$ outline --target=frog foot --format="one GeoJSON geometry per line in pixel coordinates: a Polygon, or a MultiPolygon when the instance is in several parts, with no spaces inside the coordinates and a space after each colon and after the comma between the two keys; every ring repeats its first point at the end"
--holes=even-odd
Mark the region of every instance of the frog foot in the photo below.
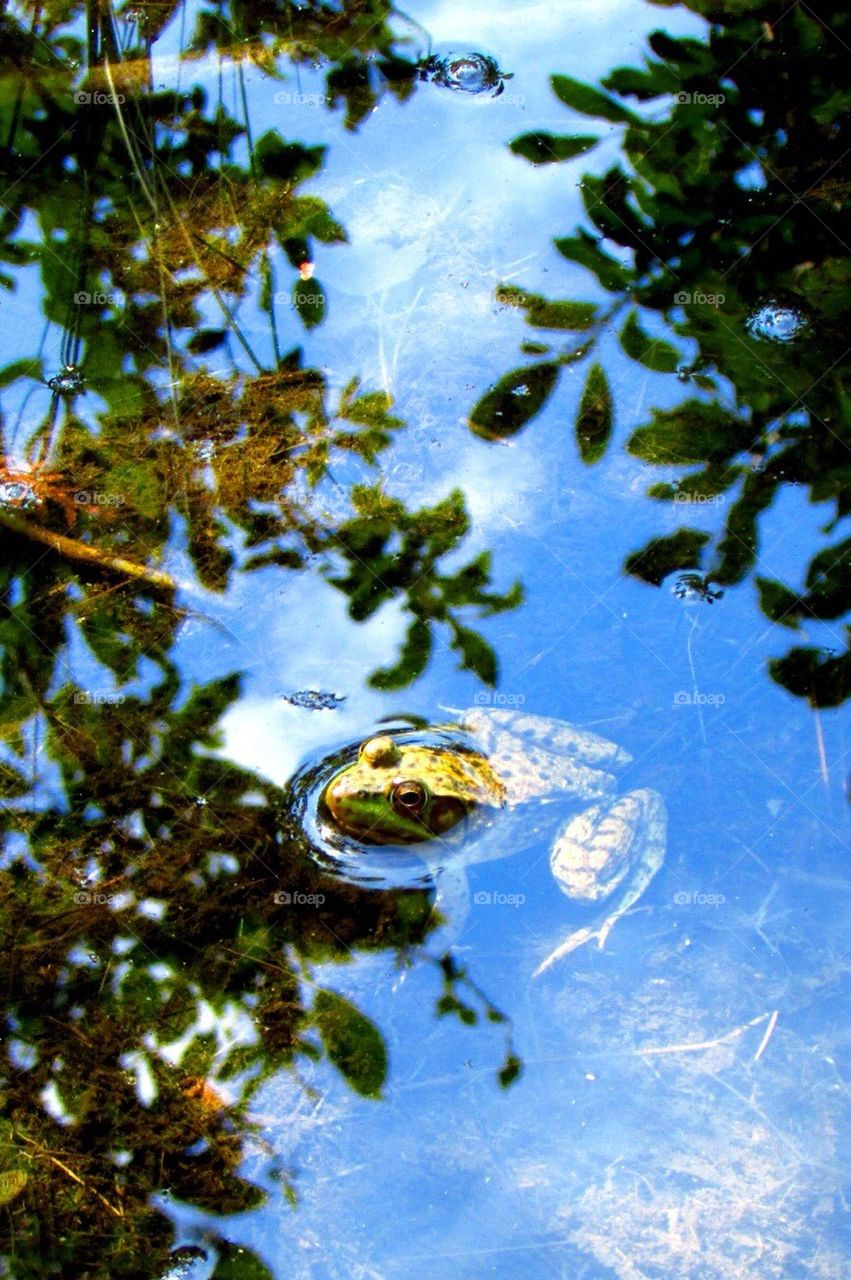
{"type": "Polygon", "coordinates": [[[621,892],[608,912],[594,923],[572,932],[535,970],[535,978],[572,951],[594,938],[602,949],[615,924],[641,896],[662,864],[665,855],[667,818],[663,799],[654,790],[635,790],[607,806],[595,805],[577,816],[568,823],[554,844],[551,859],[553,873],[563,891],[574,900],[596,901],[620,888],[621,892]]]}

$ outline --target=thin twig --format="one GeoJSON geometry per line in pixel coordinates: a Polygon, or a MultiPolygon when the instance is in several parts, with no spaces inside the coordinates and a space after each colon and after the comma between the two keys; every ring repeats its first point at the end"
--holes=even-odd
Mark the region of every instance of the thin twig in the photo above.
{"type": "Polygon", "coordinates": [[[151,586],[170,591],[176,591],[176,583],[169,574],[126,559],[106,553],[90,545],[54,532],[7,511],[0,511],[0,525],[13,533],[39,543],[70,559],[92,564],[147,583],[151,586]]]}

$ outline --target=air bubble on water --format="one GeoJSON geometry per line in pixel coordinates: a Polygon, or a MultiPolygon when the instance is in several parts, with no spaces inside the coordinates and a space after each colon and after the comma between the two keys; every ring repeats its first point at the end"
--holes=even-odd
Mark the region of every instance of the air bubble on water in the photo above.
{"type": "Polygon", "coordinates": [[[792,303],[780,301],[772,298],[762,301],[746,320],[745,326],[749,334],[756,339],[784,345],[797,341],[809,327],[809,322],[803,311],[792,303]]]}

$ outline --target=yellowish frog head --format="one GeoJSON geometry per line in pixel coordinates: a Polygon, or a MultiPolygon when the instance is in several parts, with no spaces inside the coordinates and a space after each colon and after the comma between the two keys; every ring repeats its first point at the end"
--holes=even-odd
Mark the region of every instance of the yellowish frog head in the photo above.
{"type": "Polygon", "coordinates": [[[342,832],[367,844],[407,844],[440,837],[481,806],[500,808],[504,801],[504,787],[484,756],[474,752],[405,741],[387,734],[368,739],[360,748],[356,762],[339,771],[326,785],[323,795],[324,808],[342,832]]]}

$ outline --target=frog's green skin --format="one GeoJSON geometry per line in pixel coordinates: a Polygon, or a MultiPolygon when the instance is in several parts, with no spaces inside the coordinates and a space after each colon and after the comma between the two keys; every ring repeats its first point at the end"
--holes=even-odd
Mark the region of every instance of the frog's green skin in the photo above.
{"type": "Polygon", "coordinates": [[[663,799],[653,790],[636,790],[617,799],[613,772],[630,762],[629,755],[607,740],[552,719],[511,711],[476,708],[461,714],[458,724],[470,739],[471,747],[457,750],[407,742],[403,735],[375,737],[362,744],[357,761],[341,771],[327,783],[322,801],[341,831],[366,843],[393,844],[423,843],[425,852],[430,846],[442,913],[458,920],[465,917],[469,904],[465,866],[518,851],[535,840],[543,823],[535,821],[534,806],[561,809],[588,805],[562,825],[551,846],[550,867],[560,887],[571,899],[594,903],[620,891],[612,906],[591,925],[573,932],[540,964],[536,974],[595,936],[602,947],[615,922],[636,902],[665,859],[666,815],[663,799]],[[495,829],[500,837],[496,850],[492,841],[473,839],[460,856],[452,839],[459,822],[474,815],[485,820],[480,829],[495,829]]]}

